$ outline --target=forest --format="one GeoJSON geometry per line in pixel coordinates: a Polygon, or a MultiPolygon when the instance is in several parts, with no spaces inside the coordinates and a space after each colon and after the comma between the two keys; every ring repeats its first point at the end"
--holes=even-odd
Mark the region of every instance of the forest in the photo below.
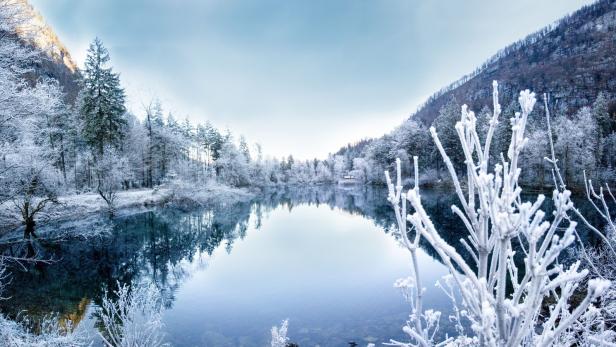
{"type": "MultiPolygon", "coordinates": [[[[563,176],[569,187],[580,192],[584,190],[584,179],[579,173],[579,168],[584,167],[589,177],[596,181],[613,183],[616,178],[616,151],[616,104],[603,93],[600,93],[592,104],[583,107],[571,115],[555,114],[551,129],[554,140],[554,148],[563,170],[563,176]]],[[[350,167],[354,170],[358,170],[366,181],[375,184],[384,184],[382,172],[387,169],[391,169],[396,157],[401,159],[403,172],[407,175],[412,175],[412,156],[417,155],[422,165],[422,185],[450,185],[451,182],[446,174],[437,149],[430,145],[432,141],[428,126],[412,117],[392,132],[380,138],[362,141],[355,145],[349,145],[338,152],[338,156],[343,156],[346,168],[350,167]]],[[[551,165],[543,159],[550,155],[547,124],[542,110],[538,109],[529,115],[527,135],[529,139],[522,164],[523,169],[527,173],[521,183],[527,187],[540,190],[553,188],[551,177],[551,165]]],[[[463,152],[458,146],[458,141],[455,125],[458,120],[462,104],[453,97],[440,110],[438,116],[432,124],[439,133],[444,147],[448,152],[460,175],[464,175],[463,152]]],[[[511,129],[508,123],[519,109],[513,99],[503,110],[502,118],[494,133],[492,160],[498,159],[500,153],[506,153],[511,139],[511,129]]],[[[478,137],[483,140],[487,135],[491,113],[487,107],[483,107],[477,114],[478,137]]]]}

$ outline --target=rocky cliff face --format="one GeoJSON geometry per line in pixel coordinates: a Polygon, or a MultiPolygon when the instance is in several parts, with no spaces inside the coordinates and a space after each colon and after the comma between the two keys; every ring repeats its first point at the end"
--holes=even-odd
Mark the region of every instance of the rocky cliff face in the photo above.
{"type": "Polygon", "coordinates": [[[581,107],[592,104],[600,91],[604,92],[612,99],[616,99],[616,0],[601,0],[596,3],[585,7],[552,25],[502,50],[484,64],[479,69],[433,95],[412,117],[429,125],[437,116],[439,109],[453,97],[459,101],[468,104],[473,110],[479,110],[486,105],[491,105],[491,85],[493,80],[498,80],[501,97],[501,104],[505,106],[517,99],[517,93],[523,89],[530,89],[538,94],[550,93],[550,106],[555,114],[566,115],[571,114],[581,107]]]}
{"type": "Polygon", "coordinates": [[[72,103],[75,99],[79,89],[78,81],[80,77],[79,71],[68,50],[62,43],[49,25],[47,25],[43,18],[28,2],[28,0],[16,0],[15,2],[19,7],[20,15],[23,19],[22,23],[17,26],[16,32],[11,34],[14,39],[19,40],[24,44],[29,45],[41,52],[41,59],[38,60],[33,67],[33,71],[30,77],[34,80],[41,77],[48,77],[56,79],[63,87],[67,95],[67,101],[72,103]]]}

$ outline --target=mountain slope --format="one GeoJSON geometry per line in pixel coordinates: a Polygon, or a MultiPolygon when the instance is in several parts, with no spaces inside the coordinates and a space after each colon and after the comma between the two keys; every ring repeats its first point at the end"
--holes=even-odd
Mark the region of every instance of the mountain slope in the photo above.
{"type": "Polygon", "coordinates": [[[411,116],[429,125],[437,116],[440,109],[453,97],[476,110],[490,104],[492,80],[498,80],[500,92],[504,106],[514,100],[519,90],[530,89],[538,93],[549,93],[553,110],[560,114],[571,114],[581,107],[590,105],[602,90],[611,99],[616,98],[616,0],[601,0],[593,4],[585,7],[549,26],[502,50],[475,71],[436,93],[411,116]]]}
{"type": "Polygon", "coordinates": [[[28,2],[28,0],[1,0],[0,5],[5,7],[13,7],[17,14],[16,25],[4,26],[5,29],[10,27],[14,28],[13,32],[3,32],[2,35],[21,42],[21,43],[32,47],[37,51],[41,53],[41,58],[32,66],[33,72],[30,78],[35,79],[42,77],[49,77],[58,80],[67,94],[68,101],[71,102],[75,100],[79,88],[78,83],[79,75],[79,71],[69,52],[49,25],[47,25],[43,18],[28,2]]]}

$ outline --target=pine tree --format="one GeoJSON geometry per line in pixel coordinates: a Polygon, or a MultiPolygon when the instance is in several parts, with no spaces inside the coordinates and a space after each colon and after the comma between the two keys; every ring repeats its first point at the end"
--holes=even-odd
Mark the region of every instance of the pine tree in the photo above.
{"type": "Polygon", "coordinates": [[[244,157],[247,163],[251,161],[251,157],[249,148],[245,138],[242,134],[240,137],[239,144],[239,150],[241,154],[243,154],[244,157]]]}
{"type": "MultiPolygon", "coordinates": [[[[463,153],[459,146],[458,136],[454,125],[459,121],[460,115],[461,105],[457,102],[455,98],[451,98],[439,111],[439,115],[434,121],[433,125],[438,133],[443,146],[449,155],[457,170],[462,170],[463,166],[463,153]]],[[[439,154],[434,146],[432,155],[436,159],[439,154]]],[[[435,160],[434,163],[439,163],[439,160],[435,160]]]]}
{"type": "Polygon", "coordinates": [[[120,85],[119,75],[113,72],[111,67],[108,67],[110,59],[108,50],[104,46],[100,39],[96,38],[89,47],[88,54],[85,64],[81,108],[81,114],[84,120],[83,136],[88,144],[101,155],[106,144],[117,148],[121,143],[127,122],[124,115],[126,111],[124,104],[125,96],[124,91],[120,85]]]}
{"type": "Polygon", "coordinates": [[[601,163],[603,162],[604,152],[606,148],[605,145],[605,138],[609,135],[612,130],[613,122],[611,121],[608,109],[608,101],[604,93],[600,92],[593,104],[592,109],[593,116],[597,123],[598,129],[595,135],[598,145],[595,150],[595,155],[598,161],[601,163]]]}
{"type": "Polygon", "coordinates": [[[598,133],[601,137],[605,137],[613,131],[614,126],[614,122],[611,118],[609,112],[609,103],[607,97],[602,91],[597,97],[592,107],[593,115],[597,122],[599,129],[598,133]]]}
{"type": "Polygon", "coordinates": [[[512,136],[511,125],[511,120],[515,115],[518,110],[518,105],[514,99],[503,110],[498,120],[498,124],[496,126],[492,140],[493,142],[490,161],[490,165],[494,165],[498,163],[502,163],[501,154],[506,160],[508,155],[509,145],[512,136]]]}
{"type": "Polygon", "coordinates": [[[163,112],[161,102],[156,100],[153,104],[146,109],[146,117],[144,123],[148,140],[148,150],[146,160],[146,185],[150,187],[160,183],[167,173],[170,165],[169,144],[169,135],[163,117],[163,112]]]}

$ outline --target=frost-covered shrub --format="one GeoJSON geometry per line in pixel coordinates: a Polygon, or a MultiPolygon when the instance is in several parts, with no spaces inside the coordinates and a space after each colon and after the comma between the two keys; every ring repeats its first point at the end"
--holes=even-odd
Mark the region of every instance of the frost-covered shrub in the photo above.
{"type": "MultiPolygon", "coordinates": [[[[482,144],[477,133],[475,114],[462,105],[460,120],[455,126],[465,167],[466,182],[462,183],[457,171],[434,128],[430,129],[431,135],[451,177],[460,206],[452,205],[452,211],[458,216],[468,232],[460,241],[471,257],[463,258],[456,249],[442,238],[423,206],[416,173],[414,188],[403,191],[399,159],[395,186],[386,171],[390,202],[393,206],[402,243],[411,252],[412,276],[395,284],[407,291],[412,310],[404,330],[411,342],[390,341],[395,346],[425,346],[440,345],[461,346],[476,345],[499,346],[547,346],[591,343],[592,339],[600,339],[605,337],[591,334],[584,341],[577,341],[580,324],[590,329],[594,309],[592,305],[611,285],[606,279],[589,279],[585,296],[574,304],[571,299],[578,290],[578,283],[588,275],[588,270],[580,269],[580,261],[567,266],[558,263],[559,255],[576,240],[576,223],[570,220],[568,214],[573,208],[569,191],[564,188],[553,192],[554,211],[548,214],[539,209],[546,197],[539,195],[534,202],[523,201],[519,184],[521,153],[528,141],[524,135],[528,117],[536,102],[535,95],[527,90],[520,93],[519,102],[521,110],[511,118],[511,139],[507,151],[499,162],[490,170],[490,150],[501,110],[496,82],[494,82],[493,110],[485,140],[482,144]],[[421,237],[425,239],[436,251],[450,273],[439,286],[452,299],[453,309],[449,319],[456,325],[456,334],[439,342],[435,338],[439,325],[440,313],[422,307],[423,288],[416,254],[421,237]],[[409,238],[407,221],[415,231],[414,236],[409,238]]],[[[418,172],[416,159],[414,172],[418,172]]]]}
{"type": "Polygon", "coordinates": [[[28,327],[30,325],[28,321],[18,322],[8,319],[0,314],[0,340],[3,346],[20,347],[69,347],[86,346],[90,345],[91,340],[85,330],[78,327],[75,330],[71,324],[60,325],[58,318],[54,316],[46,317],[38,324],[39,328],[39,333],[32,333],[28,327]]]}
{"type": "MultiPolygon", "coordinates": [[[[586,175],[584,175],[585,180],[586,196],[597,214],[602,218],[605,223],[604,233],[605,235],[604,243],[589,250],[587,255],[584,259],[590,270],[593,275],[610,280],[612,284],[605,295],[602,297],[594,315],[588,317],[587,322],[592,323],[585,326],[580,326],[579,334],[589,335],[593,333],[602,335],[603,341],[616,341],[616,228],[616,219],[612,211],[616,208],[616,197],[608,183],[595,188],[592,181],[586,179],[586,175]]],[[[584,217],[580,213],[580,217],[585,221],[584,217]]]]}
{"type": "Polygon", "coordinates": [[[130,179],[128,160],[124,157],[112,146],[105,146],[102,154],[98,155],[96,163],[96,180],[97,182],[96,189],[101,198],[106,202],[109,215],[115,214],[117,193],[122,187],[123,181],[130,179]]]}
{"type": "Polygon", "coordinates": [[[163,341],[164,336],[162,329],[164,325],[162,321],[162,299],[160,294],[153,285],[142,285],[131,289],[126,285],[122,285],[112,294],[113,298],[107,292],[102,301],[99,315],[103,328],[103,333],[100,334],[106,346],[111,347],[148,347],[167,346],[163,341]]]}
{"type": "MultiPolygon", "coordinates": [[[[82,325],[74,327],[70,321],[66,321],[61,324],[57,316],[53,315],[43,317],[40,321],[35,323],[27,317],[23,317],[17,321],[9,319],[0,313],[0,345],[4,346],[19,347],[68,347],[87,346],[91,344],[91,338],[87,332],[88,328],[82,325]],[[36,325],[37,333],[31,332],[36,325]]],[[[4,263],[4,257],[0,261],[0,300],[7,299],[1,296],[6,284],[10,279],[4,263]]]]}
{"type": "Polygon", "coordinates": [[[286,347],[289,340],[287,336],[288,326],[288,319],[284,319],[279,327],[275,326],[271,328],[271,347],[286,347]]]}

